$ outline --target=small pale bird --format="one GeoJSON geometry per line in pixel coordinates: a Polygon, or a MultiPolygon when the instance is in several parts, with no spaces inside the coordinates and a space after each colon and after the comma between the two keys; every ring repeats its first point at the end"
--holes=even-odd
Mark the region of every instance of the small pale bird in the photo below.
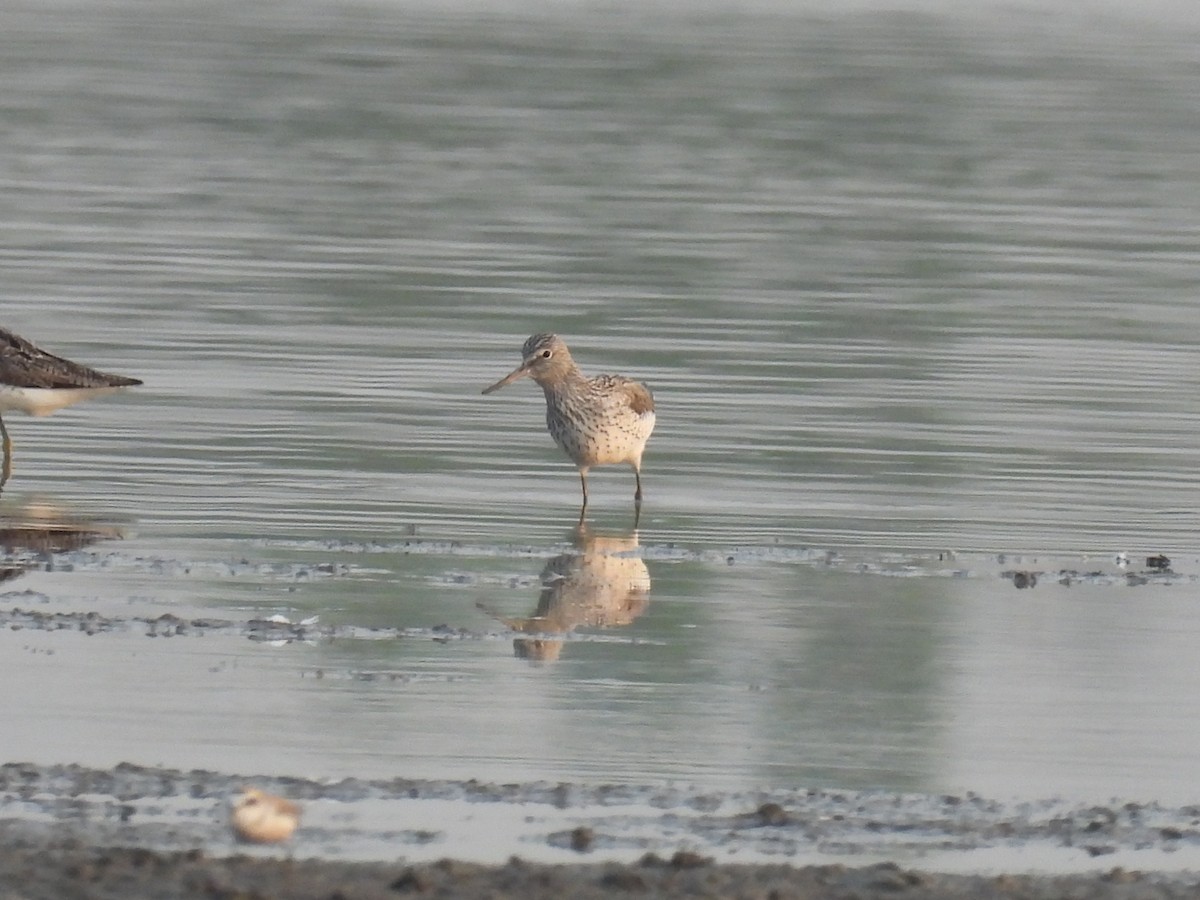
{"type": "Polygon", "coordinates": [[[233,802],[230,818],[230,823],[236,835],[240,840],[253,843],[278,843],[289,839],[299,825],[301,811],[298,805],[282,797],[270,794],[256,788],[244,787],[233,802]]]}
{"type": "Polygon", "coordinates": [[[633,467],[636,481],[635,506],[639,511],[643,495],[640,474],[643,451],[655,425],[655,407],[652,394],[645,385],[618,375],[584,376],[574,362],[565,343],[555,334],[534,334],[523,344],[521,364],[509,374],[481,392],[488,394],[525,376],[531,377],[543,390],[547,406],[546,418],[548,429],[555,442],[575,463],[580,473],[583,499],[581,521],[588,504],[587,474],[592,466],[625,463],[633,467]]]}
{"type": "Polygon", "coordinates": [[[3,470],[0,476],[0,486],[7,482],[11,473],[12,443],[2,418],[3,414],[15,410],[40,417],[83,400],[112,393],[122,388],[142,384],[141,380],[101,372],[45,352],[30,342],[6,329],[0,328],[0,435],[3,441],[3,470]]]}

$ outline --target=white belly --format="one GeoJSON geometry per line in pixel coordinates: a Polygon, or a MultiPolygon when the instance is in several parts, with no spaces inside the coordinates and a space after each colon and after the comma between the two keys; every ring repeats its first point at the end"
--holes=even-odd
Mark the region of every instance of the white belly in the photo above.
{"type": "Polygon", "coordinates": [[[37,416],[47,415],[65,407],[81,401],[113,393],[122,389],[118,387],[70,388],[29,388],[0,385],[0,414],[14,410],[37,416]]]}

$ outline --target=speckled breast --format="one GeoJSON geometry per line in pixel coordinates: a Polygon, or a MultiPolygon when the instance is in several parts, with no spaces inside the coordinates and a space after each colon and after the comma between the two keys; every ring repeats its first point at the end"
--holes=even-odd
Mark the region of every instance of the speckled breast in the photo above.
{"type": "Polygon", "coordinates": [[[631,462],[640,458],[646,442],[654,427],[655,415],[652,411],[639,414],[627,406],[576,403],[561,399],[547,404],[547,426],[554,440],[578,465],[588,466],[631,462]]]}

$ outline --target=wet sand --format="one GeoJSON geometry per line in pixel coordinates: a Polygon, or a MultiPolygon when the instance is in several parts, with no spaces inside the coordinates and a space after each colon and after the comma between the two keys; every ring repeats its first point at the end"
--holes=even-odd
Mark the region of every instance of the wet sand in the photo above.
{"type": "Polygon", "coordinates": [[[995,898],[1062,899],[1072,897],[1169,900],[1196,897],[1200,882],[1197,878],[1165,877],[1116,869],[1100,874],[1045,877],[1022,875],[941,875],[910,870],[888,863],[856,868],[835,865],[795,868],[785,865],[716,865],[704,857],[681,853],[667,860],[651,855],[634,864],[538,865],[514,859],[498,867],[445,860],[419,865],[252,858],[247,856],[211,857],[199,851],[165,853],[142,849],[89,846],[73,841],[41,840],[6,828],[0,853],[0,884],[8,885],[1,896],[31,900],[61,900],[68,897],[119,898],[146,896],[170,898],[356,898],[360,900],[414,896],[431,898],[557,900],[632,896],[817,900],[916,897],[944,900],[995,898]]]}

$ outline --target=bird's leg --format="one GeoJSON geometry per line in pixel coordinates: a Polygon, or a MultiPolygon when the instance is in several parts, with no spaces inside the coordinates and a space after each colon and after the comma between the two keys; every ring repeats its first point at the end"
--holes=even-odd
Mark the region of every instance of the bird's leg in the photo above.
{"type": "Polygon", "coordinates": [[[2,472],[0,472],[0,488],[10,479],[12,464],[12,443],[1,416],[0,418],[0,436],[2,436],[3,452],[3,461],[2,472]]]}
{"type": "Polygon", "coordinates": [[[639,526],[643,495],[640,477],[640,469],[636,466],[634,467],[635,473],[636,487],[634,499],[635,515],[633,526],[633,530],[636,532],[639,526]]]}
{"type": "Polygon", "coordinates": [[[582,491],[582,503],[580,511],[580,525],[584,522],[585,515],[588,504],[587,473],[587,469],[581,469],[580,472],[582,491]]]}

